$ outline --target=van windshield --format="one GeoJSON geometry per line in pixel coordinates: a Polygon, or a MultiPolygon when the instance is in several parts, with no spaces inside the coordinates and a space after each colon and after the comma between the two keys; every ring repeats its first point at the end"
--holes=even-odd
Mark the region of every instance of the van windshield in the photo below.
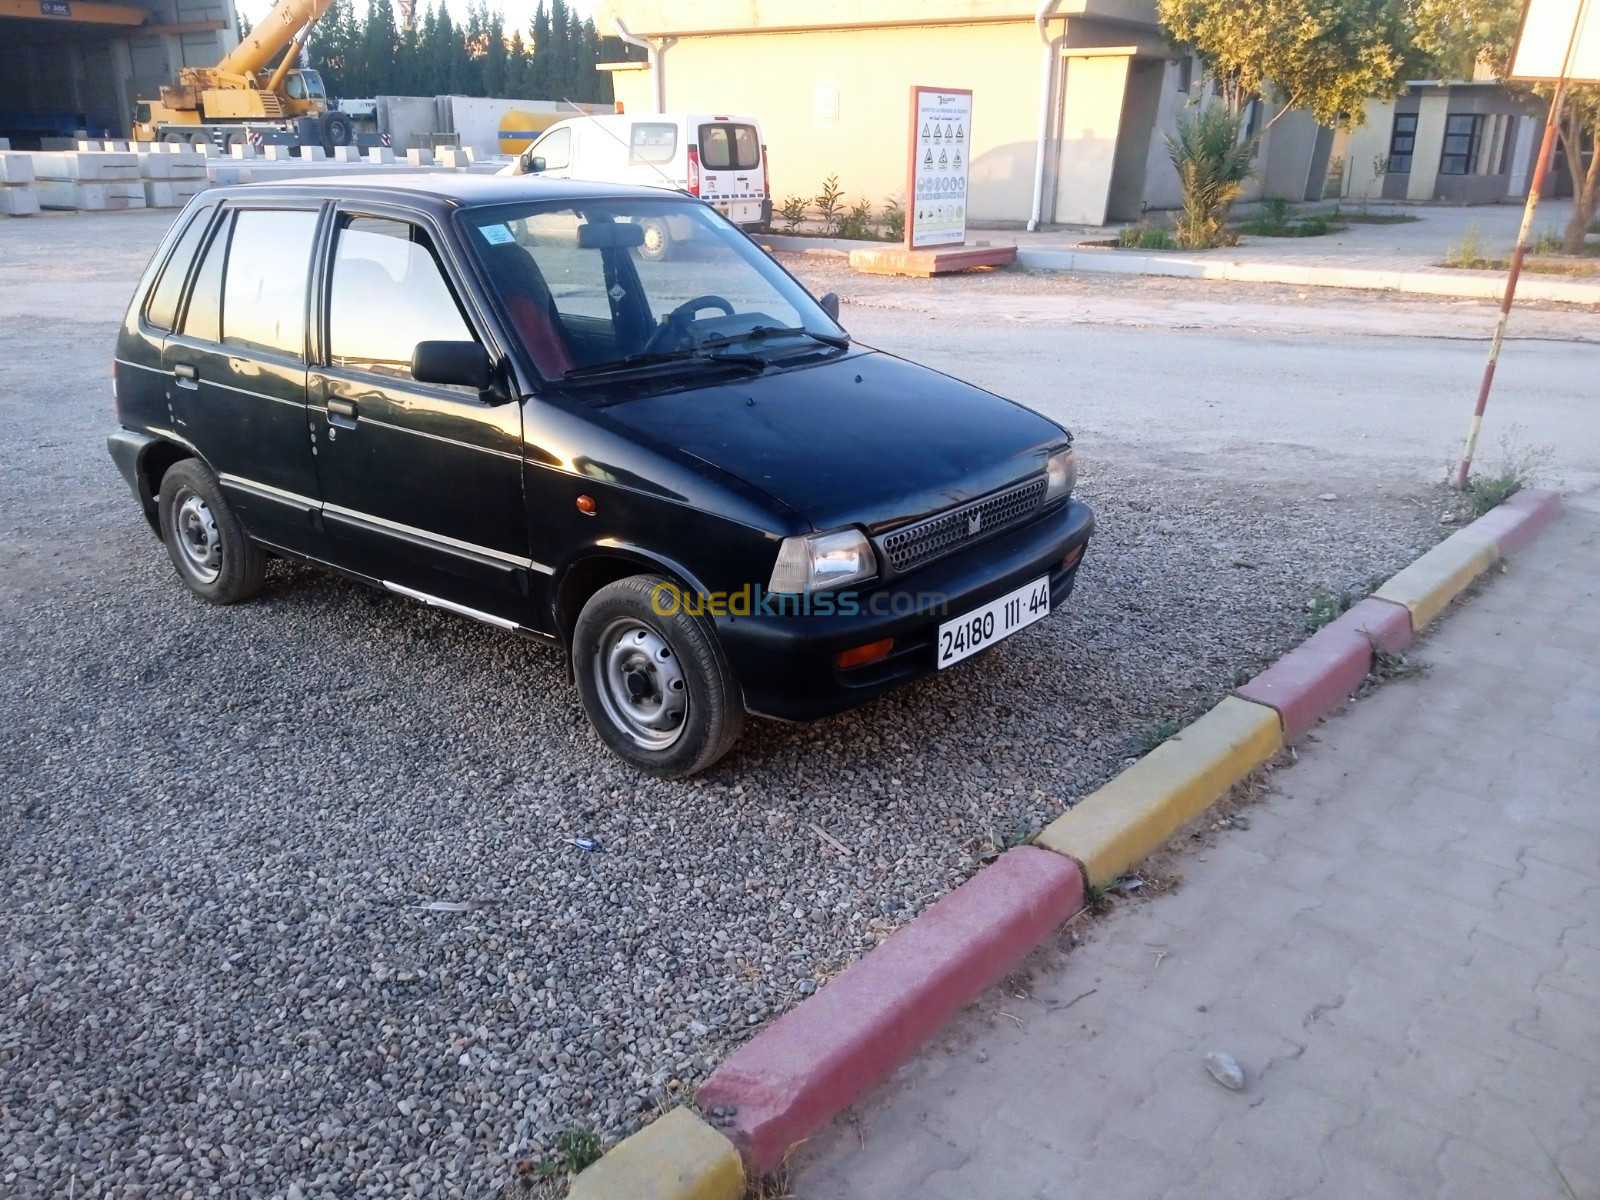
{"type": "Polygon", "coordinates": [[[462,212],[466,241],[481,262],[509,324],[522,341],[539,373],[547,379],[572,379],[669,362],[689,364],[772,361],[822,344],[843,346],[845,335],[804,289],[731,224],[702,203],[688,199],[607,199],[488,206],[462,212]]]}

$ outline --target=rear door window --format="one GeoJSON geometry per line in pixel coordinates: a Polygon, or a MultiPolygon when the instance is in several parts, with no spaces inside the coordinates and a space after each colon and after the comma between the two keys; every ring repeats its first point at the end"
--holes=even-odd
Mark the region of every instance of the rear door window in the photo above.
{"type": "Polygon", "coordinates": [[[752,170],[760,165],[761,157],[759,136],[754,126],[748,124],[728,123],[710,123],[699,126],[699,158],[702,167],[711,171],[732,170],[752,170]]]}
{"type": "Polygon", "coordinates": [[[207,208],[195,215],[181,235],[151,295],[145,314],[147,323],[163,331],[171,331],[175,325],[183,286],[214,209],[207,208]]]}
{"type": "Polygon", "coordinates": [[[630,142],[630,165],[658,165],[671,162],[676,154],[678,131],[676,124],[656,122],[639,122],[632,126],[630,142]]]}
{"type": "Polygon", "coordinates": [[[298,358],[303,357],[308,272],[319,214],[313,211],[244,209],[237,212],[227,261],[223,291],[222,342],[250,349],[282,352],[298,358]]]}

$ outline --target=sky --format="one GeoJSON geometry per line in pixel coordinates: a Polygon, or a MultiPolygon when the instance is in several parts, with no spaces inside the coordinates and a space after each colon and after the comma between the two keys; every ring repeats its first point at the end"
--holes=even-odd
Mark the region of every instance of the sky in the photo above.
{"type": "MultiPolygon", "coordinates": [[[[532,20],[537,0],[487,0],[490,11],[498,8],[506,15],[506,28],[526,27],[532,20]]],[[[254,26],[273,6],[274,0],[235,0],[236,9],[247,17],[254,26]]],[[[466,21],[469,0],[444,0],[454,22],[459,26],[466,21]]],[[[582,18],[592,17],[596,0],[568,0],[568,7],[582,18]]],[[[366,9],[366,0],[353,0],[357,15],[363,14],[366,9]]],[[[429,0],[416,0],[419,16],[429,0]]]]}

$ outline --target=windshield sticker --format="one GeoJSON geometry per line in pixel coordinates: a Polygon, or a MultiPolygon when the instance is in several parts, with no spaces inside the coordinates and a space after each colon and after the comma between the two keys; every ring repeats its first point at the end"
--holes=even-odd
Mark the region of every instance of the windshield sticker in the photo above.
{"type": "Polygon", "coordinates": [[[505,224],[497,224],[481,227],[480,231],[485,240],[491,245],[501,245],[514,243],[515,238],[505,224]]]}

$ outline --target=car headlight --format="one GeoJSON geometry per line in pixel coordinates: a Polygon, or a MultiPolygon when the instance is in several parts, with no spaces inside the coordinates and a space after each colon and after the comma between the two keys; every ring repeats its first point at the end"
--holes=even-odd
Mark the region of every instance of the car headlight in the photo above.
{"type": "Polygon", "coordinates": [[[1077,460],[1075,448],[1069,446],[1051,453],[1046,465],[1047,485],[1044,502],[1048,503],[1070,495],[1077,481],[1077,460]]]}
{"type": "Polygon", "coordinates": [[[870,579],[876,574],[877,564],[871,544],[860,530],[847,529],[833,532],[790,537],[782,541],[769,585],[770,592],[781,594],[798,594],[830,589],[870,579]]]}

